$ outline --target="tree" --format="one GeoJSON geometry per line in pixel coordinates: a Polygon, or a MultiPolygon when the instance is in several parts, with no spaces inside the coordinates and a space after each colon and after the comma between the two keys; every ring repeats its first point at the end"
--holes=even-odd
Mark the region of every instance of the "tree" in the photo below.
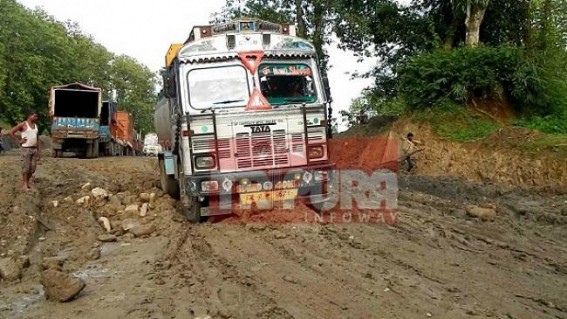
{"type": "Polygon", "coordinates": [[[136,126],[144,132],[148,132],[152,130],[153,126],[153,112],[156,101],[156,95],[154,91],[156,83],[156,79],[155,74],[145,67],[140,67],[140,64],[134,59],[124,55],[116,57],[112,62],[110,73],[111,73],[111,90],[116,90],[117,94],[117,102],[118,107],[131,113],[136,124],[136,126]]]}
{"type": "Polygon", "coordinates": [[[152,128],[151,117],[153,112],[154,94],[154,75],[144,66],[132,59],[124,56],[116,57],[103,46],[95,42],[92,37],[82,32],[79,25],[73,22],[59,22],[42,10],[30,10],[13,0],[0,0],[0,76],[0,113],[2,121],[12,125],[22,120],[27,112],[32,109],[37,109],[40,114],[40,129],[46,128],[48,123],[47,110],[49,88],[55,85],[79,82],[102,88],[106,99],[110,97],[110,92],[116,87],[121,87],[124,107],[136,116],[139,123],[146,131],[152,128]]]}
{"type": "Polygon", "coordinates": [[[466,45],[473,47],[478,45],[480,37],[480,28],[490,1],[491,0],[452,0],[455,8],[459,12],[465,12],[466,14],[465,22],[466,30],[466,45]]]}

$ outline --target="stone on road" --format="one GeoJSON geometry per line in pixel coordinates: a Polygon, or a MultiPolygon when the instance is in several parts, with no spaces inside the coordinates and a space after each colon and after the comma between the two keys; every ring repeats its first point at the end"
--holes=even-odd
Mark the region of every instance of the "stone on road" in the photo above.
{"type": "Polygon", "coordinates": [[[81,279],[54,269],[48,269],[41,274],[41,283],[44,287],[48,299],[63,302],[69,301],[79,294],[86,286],[85,282],[81,279]]]}

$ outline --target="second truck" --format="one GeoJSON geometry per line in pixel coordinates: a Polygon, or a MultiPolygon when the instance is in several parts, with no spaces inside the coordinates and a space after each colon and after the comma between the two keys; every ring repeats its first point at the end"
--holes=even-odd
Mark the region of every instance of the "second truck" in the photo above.
{"type": "Polygon", "coordinates": [[[92,87],[78,83],[71,84],[62,85],[52,87],[50,92],[49,107],[49,114],[52,120],[50,132],[52,137],[52,146],[55,157],[61,157],[65,152],[69,152],[89,158],[99,157],[100,117],[102,98],[102,93],[100,88],[92,87]]]}
{"type": "Polygon", "coordinates": [[[173,44],[166,56],[163,96],[157,105],[155,113],[155,127],[164,151],[159,154],[162,187],[169,195],[180,197],[185,216],[195,223],[205,216],[230,213],[234,206],[247,208],[279,203],[289,203],[299,199],[306,200],[308,204],[317,207],[328,200],[330,181],[334,167],[328,156],[327,106],[330,96],[327,82],[322,78],[315,49],[311,43],[295,35],[295,26],[252,19],[245,19],[217,25],[195,26],[184,44],[173,44]]]}

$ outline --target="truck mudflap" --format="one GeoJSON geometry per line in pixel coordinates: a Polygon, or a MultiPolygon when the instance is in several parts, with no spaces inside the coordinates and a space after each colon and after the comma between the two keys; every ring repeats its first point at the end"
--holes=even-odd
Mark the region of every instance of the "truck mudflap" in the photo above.
{"type": "Polygon", "coordinates": [[[226,173],[213,173],[204,175],[186,176],[185,178],[187,195],[208,199],[209,205],[201,208],[201,216],[221,215],[229,213],[234,204],[241,208],[259,207],[266,202],[270,202],[272,206],[276,205],[289,208],[294,205],[296,201],[302,201],[309,205],[321,205],[330,199],[330,192],[334,186],[334,163],[315,166],[296,168],[226,173]]]}
{"type": "Polygon", "coordinates": [[[166,175],[175,175],[175,164],[173,155],[171,151],[166,151],[163,153],[163,157],[165,170],[166,175]]]}

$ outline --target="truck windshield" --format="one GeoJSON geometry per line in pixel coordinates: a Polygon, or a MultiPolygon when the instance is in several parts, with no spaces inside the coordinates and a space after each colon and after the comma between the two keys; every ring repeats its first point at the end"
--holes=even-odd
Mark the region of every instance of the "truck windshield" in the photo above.
{"type": "Polygon", "coordinates": [[[311,103],[316,101],[317,97],[311,68],[305,64],[297,63],[266,63],[260,65],[259,69],[260,83],[262,93],[268,100],[269,104],[281,104],[299,102],[306,102],[311,103]]]}
{"type": "Polygon", "coordinates": [[[229,66],[225,67],[206,68],[191,70],[188,74],[189,98],[189,102],[192,107],[196,109],[206,109],[214,106],[223,107],[241,106],[246,104],[250,95],[246,70],[241,66],[229,66]]]}

